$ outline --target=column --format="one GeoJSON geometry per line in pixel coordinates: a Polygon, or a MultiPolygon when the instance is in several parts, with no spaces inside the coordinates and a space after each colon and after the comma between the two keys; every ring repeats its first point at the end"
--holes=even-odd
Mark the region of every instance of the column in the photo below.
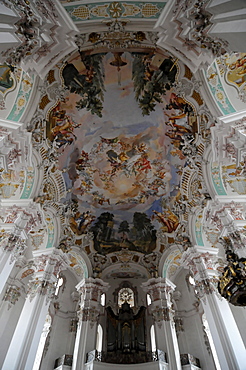
{"type": "Polygon", "coordinates": [[[171,296],[175,289],[175,285],[168,279],[159,277],[148,280],[147,282],[142,284],[143,289],[150,294],[152,303],[149,307],[151,311],[152,315],[155,325],[157,348],[167,353],[168,358],[169,368],[173,370],[181,370],[181,366],[180,355],[175,327],[174,318],[174,311],[172,307],[171,296]]]}
{"type": "MultiPolygon", "coordinates": [[[[212,269],[211,256],[208,252],[203,253],[205,248],[193,247],[184,252],[183,261],[193,273],[196,284],[195,288],[201,301],[207,320],[220,365],[221,369],[226,370],[241,370],[245,369],[246,357],[246,351],[239,331],[228,302],[223,298],[219,294],[216,287],[217,283],[216,277],[217,271],[212,269]]],[[[213,249],[213,254],[217,251],[213,249]]]]}
{"type": "Polygon", "coordinates": [[[0,296],[15,264],[14,262],[23,254],[26,248],[26,241],[29,231],[36,227],[40,227],[42,220],[38,216],[40,208],[29,199],[27,200],[14,200],[16,201],[4,200],[0,200],[0,210],[5,218],[0,235],[0,296]]]}
{"type": "Polygon", "coordinates": [[[15,330],[6,356],[3,365],[2,370],[31,370],[33,366],[39,342],[44,325],[46,316],[47,315],[50,301],[53,297],[55,292],[55,287],[57,280],[57,268],[61,266],[59,255],[52,254],[52,250],[39,256],[35,259],[37,271],[33,279],[29,282],[27,296],[24,306],[21,313],[15,330]]]}
{"type": "Polygon", "coordinates": [[[83,370],[85,367],[86,358],[86,354],[90,351],[94,350],[96,346],[97,325],[101,306],[100,302],[101,294],[107,291],[108,287],[108,283],[103,282],[100,278],[89,278],[81,281],[76,287],[81,295],[80,308],[78,314],[78,319],[79,319],[75,343],[73,357],[73,361],[72,370],[83,370]]]}
{"type": "Polygon", "coordinates": [[[20,235],[16,235],[13,233],[6,233],[6,235],[2,237],[1,243],[0,244],[1,248],[0,253],[0,296],[2,292],[15,264],[15,262],[24,252],[26,248],[25,238],[24,240],[20,235]]]}
{"type": "Polygon", "coordinates": [[[0,349],[0,369],[1,369],[12,338],[21,312],[24,304],[25,298],[25,294],[21,288],[21,284],[17,283],[18,284],[6,284],[5,295],[4,293],[2,301],[0,305],[0,329],[1,327],[0,336],[0,342],[1,344],[0,349]]]}

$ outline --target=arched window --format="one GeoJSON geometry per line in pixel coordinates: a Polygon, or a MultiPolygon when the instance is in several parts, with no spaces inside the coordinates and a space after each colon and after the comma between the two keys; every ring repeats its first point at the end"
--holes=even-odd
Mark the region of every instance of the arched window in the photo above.
{"type": "Polygon", "coordinates": [[[189,283],[193,286],[197,285],[196,284],[194,279],[190,274],[189,277],[189,283]]]}
{"type": "Polygon", "coordinates": [[[132,289],[128,287],[124,287],[120,289],[118,293],[118,306],[121,307],[124,302],[126,302],[131,306],[129,307],[134,307],[135,304],[134,299],[134,293],[132,289]]]}
{"type": "Polygon", "coordinates": [[[101,295],[100,302],[103,307],[105,306],[105,301],[106,297],[105,293],[102,293],[101,295]]]}
{"type": "Polygon", "coordinates": [[[147,293],[147,304],[148,306],[152,303],[150,295],[147,293]]]}
{"type": "Polygon", "coordinates": [[[63,277],[59,277],[56,284],[55,296],[57,297],[58,296],[60,287],[63,285],[64,281],[63,277]]]}
{"type": "Polygon", "coordinates": [[[151,345],[151,351],[154,352],[156,351],[156,344],[155,333],[155,329],[153,324],[150,329],[150,333],[151,345]]]}
{"type": "Polygon", "coordinates": [[[96,348],[97,352],[102,352],[103,335],[103,330],[101,325],[99,324],[98,323],[97,331],[97,335],[96,348]]]}

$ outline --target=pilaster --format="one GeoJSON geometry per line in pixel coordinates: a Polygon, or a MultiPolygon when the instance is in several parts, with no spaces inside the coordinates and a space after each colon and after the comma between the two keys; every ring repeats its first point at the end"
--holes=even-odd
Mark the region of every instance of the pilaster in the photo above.
{"type": "Polygon", "coordinates": [[[216,288],[217,280],[216,271],[212,269],[211,259],[208,253],[202,253],[199,247],[193,247],[185,251],[183,257],[183,263],[192,271],[196,284],[195,288],[200,299],[203,307],[212,337],[221,368],[221,369],[226,370],[234,369],[237,370],[242,370],[245,368],[246,354],[245,348],[240,334],[228,302],[219,295],[216,288]]]}
{"type": "Polygon", "coordinates": [[[149,307],[154,321],[155,325],[157,348],[167,353],[170,369],[175,370],[181,370],[181,366],[180,355],[177,338],[175,327],[174,316],[174,312],[172,303],[171,298],[176,286],[168,279],[159,277],[148,280],[147,282],[142,284],[143,289],[150,295],[152,303],[149,307]]]}
{"type": "Polygon", "coordinates": [[[4,370],[30,370],[33,366],[40,338],[48,311],[50,301],[54,296],[57,277],[61,263],[58,254],[54,254],[52,250],[45,255],[41,255],[36,258],[37,273],[29,283],[27,291],[27,296],[15,330],[2,368],[4,370]]]}
{"type": "Polygon", "coordinates": [[[4,232],[1,239],[0,244],[0,296],[1,296],[6,283],[12,271],[16,261],[22,256],[23,256],[24,252],[27,247],[26,243],[26,239],[19,235],[12,232],[4,232]]]}
{"type": "Polygon", "coordinates": [[[100,278],[89,278],[81,281],[76,287],[81,296],[80,305],[78,313],[78,324],[76,337],[73,358],[73,363],[72,370],[83,370],[85,367],[86,358],[86,354],[90,351],[94,350],[96,346],[97,323],[99,318],[101,305],[100,302],[101,294],[107,291],[108,287],[108,283],[103,282],[100,278]]]}

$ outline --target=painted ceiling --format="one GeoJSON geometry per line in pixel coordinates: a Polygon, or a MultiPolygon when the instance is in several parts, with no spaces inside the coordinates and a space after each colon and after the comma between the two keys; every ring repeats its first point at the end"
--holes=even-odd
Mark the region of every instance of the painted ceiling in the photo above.
{"type": "MultiPolygon", "coordinates": [[[[45,176],[40,192],[35,201],[44,205],[58,199],[51,180],[52,174],[60,172],[64,185],[59,200],[71,232],[78,239],[89,232],[93,233],[95,250],[103,255],[119,251],[123,248],[147,254],[161,249],[156,243],[159,232],[171,241],[189,234],[187,223],[189,211],[194,205],[205,204],[209,197],[201,174],[202,156],[210,138],[211,115],[197,89],[197,83],[188,67],[169,53],[156,48],[144,47],[111,52],[101,46],[97,49],[81,49],[62,60],[49,72],[41,89],[41,96],[33,119],[28,128],[32,135],[32,143],[44,158],[45,176]]],[[[2,95],[18,89],[18,80],[20,85],[15,106],[10,110],[9,119],[17,120],[27,104],[34,81],[20,70],[9,71],[2,70],[9,73],[8,86],[2,85],[2,95]]],[[[28,173],[14,172],[2,178],[1,192],[4,198],[14,197],[28,198],[32,190],[36,169],[29,166],[28,173]]],[[[242,65],[231,65],[244,58],[244,54],[225,59],[224,77],[237,89],[244,88],[244,82],[236,78],[242,69],[242,65]]],[[[211,86],[217,81],[214,95],[222,101],[218,73],[208,69],[208,80],[211,86]]],[[[226,194],[222,181],[215,180],[216,162],[212,167],[217,194],[226,194]]],[[[47,245],[51,245],[55,234],[51,231],[48,236],[47,245]]],[[[203,244],[198,225],[196,235],[198,244],[203,244]]],[[[87,40],[91,45],[98,36],[91,33],[87,40]]],[[[224,65],[217,60],[217,66],[224,65]]]]}
{"type": "MultiPolygon", "coordinates": [[[[168,243],[182,242],[185,250],[190,243],[189,214],[197,206],[194,243],[203,247],[203,210],[210,198],[203,176],[202,166],[206,149],[211,143],[210,127],[214,125],[214,119],[201,92],[201,82],[182,61],[166,50],[156,47],[157,32],[151,32],[164,6],[165,2],[104,2],[89,3],[60,1],[64,8],[81,32],[76,37],[77,50],[63,58],[53,67],[42,81],[18,68],[12,70],[4,64],[0,70],[0,108],[4,118],[17,122],[25,119],[30,110],[33,114],[26,128],[30,132],[29,143],[32,139],[34,157],[26,160],[26,169],[17,167],[19,153],[13,153],[13,165],[8,172],[2,174],[0,190],[4,199],[30,199],[38,182],[40,189],[34,200],[46,211],[47,236],[43,230],[32,236],[34,249],[52,247],[55,239],[55,223],[47,209],[54,206],[60,218],[64,234],[59,246],[67,252],[67,241],[81,246],[81,240],[89,234],[93,234],[94,244],[86,251],[94,266],[118,262],[136,264],[141,260],[144,266],[156,268],[156,262],[168,243]],[[41,163],[37,167],[35,160],[35,154],[41,158],[41,163]],[[34,101],[38,83],[39,98],[34,101]],[[104,261],[105,254],[109,259],[104,261]]],[[[222,55],[202,74],[218,111],[225,115],[241,109],[245,103],[245,52],[222,55]]],[[[211,175],[215,193],[219,195],[232,194],[237,180],[236,165],[219,169],[216,161],[211,166],[211,175]]],[[[175,272],[182,254],[175,249],[170,266],[176,258],[175,272]]],[[[214,244],[218,233],[212,230],[208,237],[210,245],[214,244]]],[[[245,194],[245,188],[235,190],[239,194],[245,194]]],[[[135,275],[142,275],[141,271],[136,270],[135,275]]],[[[74,257],[70,254],[71,264],[74,257]]],[[[7,136],[7,131],[0,134],[7,136]]]]}
{"type": "MultiPolygon", "coordinates": [[[[204,129],[208,120],[206,108],[200,95],[195,90],[190,70],[169,54],[158,50],[140,49],[132,52],[110,52],[103,50],[99,53],[78,51],[61,62],[47,77],[47,89],[44,89],[36,116],[42,111],[45,116],[45,126],[43,121],[35,120],[29,129],[33,134],[34,145],[46,147],[46,155],[50,156],[49,169],[50,175],[58,170],[62,173],[66,191],[60,201],[66,209],[69,224],[73,233],[79,237],[89,231],[93,232],[95,249],[102,254],[120,250],[124,247],[133,250],[148,253],[155,251],[158,229],[170,237],[178,233],[186,211],[180,189],[182,172],[190,167],[191,155],[197,151],[195,143],[200,144],[200,125],[204,129]],[[53,84],[63,85],[61,99],[51,99],[50,91],[53,84]],[[186,97],[177,90],[181,79],[186,86],[186,97]]],[[[49,184],[44,184],[40,196],[35,199],[43,204],[51,199],[49,184]]],[[[196,196],[206,198],[206,191],[198,180],[195,186],[196,196]]]]}

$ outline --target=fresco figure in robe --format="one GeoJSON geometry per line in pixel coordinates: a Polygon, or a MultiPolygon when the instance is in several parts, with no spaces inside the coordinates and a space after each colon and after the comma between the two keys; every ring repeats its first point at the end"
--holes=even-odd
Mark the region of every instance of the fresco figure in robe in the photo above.
{"type": "Polygon", "coordinates": [[[162,228],[168,233],[170,233],[175,232],[179,225],[179,218],[169,209],[162,213],[154,210],[153,212],[155,216],[154,216],[158,221],[162,223],[164,227],[162,228]]]}

